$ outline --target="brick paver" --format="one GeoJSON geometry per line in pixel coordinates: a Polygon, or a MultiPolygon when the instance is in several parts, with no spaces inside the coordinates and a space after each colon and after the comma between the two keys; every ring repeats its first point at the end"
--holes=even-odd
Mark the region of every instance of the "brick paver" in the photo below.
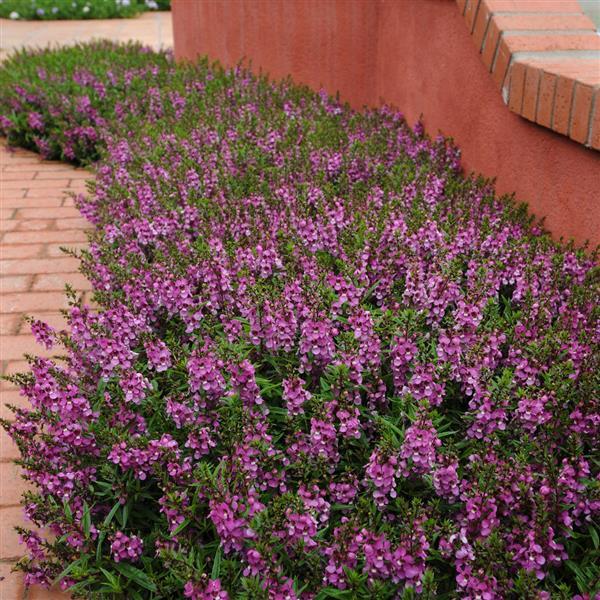
{"type": "MultiPolygon", "coordinates": [[[[85,180],[93,177],[90,172],[57,162],[41,161],[36,154],[21,150],[9,151],[2,142],[0,151],[0,367],[3,375],[23,371],[28,366],[23,360],[24,352],[48,357],[52,353],[35,343],[27,324],[23,319],[25,314],[45,321],[55,328],[65,327],[65,321],[59,309],[67,307],[64,287],[67,282],[80,291],[89,291],[90,285],[78,271],[80,261],[61,252],[60,246],[80,248],[85,246],[87,222],[82,218],[67,193],[85,191],[85,180]]],[[[21,575],[9,572],[14,560],[24,554],[12,527],[23,522],[19,499],[27,483],[19,476],[19,468],[10,461],[18,457],[18,450],[4,431],[0,429],[0,577],[6,577],[0,583],[0,600],[64,599],[69,597],[59,592],[44,590],[25,590],[21,575]]],[[[0,384],[1,416],[10,419],[13,415],[5,408],[4,402],[23,407],[28,403],[11,384],[3,380],[0,384]]]]}
{"type": "Polygon", "coordinates": [[[6,57],[13,49],[25,46],[34,46],[43,47],[53,43],[70,44],[101,38],[119,41],[136,40],[156,48],[173,46],[171,12],[160,12],[148,12],[132,19],[84,20],[60,21],[14,21],[6,19],[0,19],[0,60],[6,57]]]}
{"type": "MultiPolygon", "coordinates": [[[[47,354],[41,346],[35,345],[27,324],[23,322],[23,313],[45,321],[55,329],[66,326],[60,309],[66,307],[64,284],[69,283],[88,296],[89,284],[78,272],[78,261],[61,253],[60,246],[78,249],[85,247],[85,223],[66,191],[85,192],[85,181],[91,173],[59,162],[41,162],[36,154],[20,150],[9,153],[0,141],[0,367],[2,374],[14,374],[26,369],[27,365],[22,356],[23,351],[47,354]]],[[[71,44],[101,37],[118,41],[136,40],[156,48],[173,46],[171,14],[167,12],[148,12],[135,19],[80,21],[46,21],[28,22],[0,19],[0,62],[13,50],[25,46],[43,47],[49,44],[71,44]]],[[[24,522],[18,499],[25,485],[11,461],[18,456],[18,451],[6,434],[0,428],[0,600],[65,600],[68,596],[59,592],[40,589],[25,590],[21,575],[9,572],[15,560],[23,554],[13,527],[24,522]]],[[[2,380],[0,384],[0,417],[11,419],[11,413],[5,408],[4,402],[25,408],[27,402],[12,385],[2,380]]]]}

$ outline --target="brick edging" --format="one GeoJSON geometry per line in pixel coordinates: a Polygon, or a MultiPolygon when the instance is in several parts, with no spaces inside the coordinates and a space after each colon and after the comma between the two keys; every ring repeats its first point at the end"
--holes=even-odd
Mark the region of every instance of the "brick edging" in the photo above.
{"type": "Polygon", "coordinates": [[[584,13],[578,0],[455,0],[478,51],[509,109],[527,119],[567,136],[583,145],[600,150],[600,38],[593,22],[584,13]]]}

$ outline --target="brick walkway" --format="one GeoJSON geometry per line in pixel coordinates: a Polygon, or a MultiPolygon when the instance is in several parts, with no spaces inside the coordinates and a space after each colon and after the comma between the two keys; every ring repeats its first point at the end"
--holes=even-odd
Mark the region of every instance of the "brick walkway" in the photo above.
{"type": "MultiPolygon", "coordinates": [[[[22,353],[50,354],[35,342],[23,317],[25,313],[43,320],[55,327],[64,327],[64,320],[59,310],[66,307],[64,288],[66,282],[81,291],[89,290],[89,284],[78,271],[79,261],[63,254],[59,247],[80,248],[85,247],[87,222],[81,217],[72,200],[65,192],[85,192],[85,182],[91,175],[88,171],[77,169],[59,162],[41,161],[36,154],[21,150],[8,151],[3,143],[0,147],[0,351],[2,374],[11,374],[27,369],[22,353]]],[[[0,431],[0,575],[7,578],[0,583],[0,600],[49,600],[66,596],[43,590],[24,591],[20,575],[10,573],[11,564],[24,553],[12,527],[22,521],[22,510],[19,505],[20,494],[26,487],[19,475],[18,467],[11,462],[19,453],[4,430],[0,431]]],[[[10,383],[3,381],[0,385],[0,415],[10,419],[12,415],[3,404],[7,402],[24,407],[27,402],[10,383]]]]}
{"type": "Polygon", "coordinates": [[[65,44],[88,41],[94,38],[106,38],[117,41],[125,41],[133,39],[157,48],[161,47],[173,47],[171,12],[146,12],[138,17],[131,19],[86,20],[52,21],[14,21],[0,18],[0,60],[4,59],[12,49],[24,46],[45,46],[58,43],[65,44]]]}
{"type": "MultiPolygon", "coordinates": [[[[91,173],[57,162],[40,161],[36,154],[20,150],[9,152],[0,140],[0,365],[2,374],[16,373],[27,368],[22,353],[47,354],[42,347],[35,343],[23,318],[24,313],[44,320],[54,327],[61,327],[65,324],[59,309],[66,307],[64,284],[69,283],[82,292],[89,290],[89,284],[78,272],[78,261],[63,254],[59,247],[81,248],[85,246],[85,222],[64,191],[85,192],[85,180],[91,173]]],[[[23,46],[45,46],[49,44],[68,44],[98,38],[107,38],[117,41],[136,40],[154,47],[173,47],[171,14],[167,12],[148,13],[134,19],[71,21],[14,21],[0,19],[0,62],[14,49],[23,46]]],[[[19,498],[25,486],[12,460],[17,457],[17,450],[4,431],[0,428],[0,579],[0,600],[64,600],[68,595],[41,589],[25,590],[20,576],[10,572],[13,562],[23,554],[13,527],[23,522],[19,498]]],[[[24,407],[26,402],[8,382],[0,382],[0,416],[11,419],[11,413],[3,406],[6,402],[24,407]]]]}

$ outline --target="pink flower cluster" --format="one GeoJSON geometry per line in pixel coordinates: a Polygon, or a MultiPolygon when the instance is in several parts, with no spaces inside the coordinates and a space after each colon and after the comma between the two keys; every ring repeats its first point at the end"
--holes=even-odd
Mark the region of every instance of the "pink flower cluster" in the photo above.
{"type": "Polygon", "coordinates": [[[143,552],[143,542],[138,536],[128,536],[119,530],[115,535],[110,547],[114,562],[126,561],[133,562],[137,562],[143,552]]]}
{"type": "Polygon", "coordinates": [[[193,600],[230,600],[227,591],[223,590],[219,579],[210,579],[205,585],[201,583],[199,584],[189,580],[184,587],[184,597],[193,600]]]}
{"type": "MultiPolygon", "coordinates": [[[[123,573],[132,561],[149,576],[128,579],[126,592],[133,598],[150,590],[194,599],[239,597],[312,600],[343,589],[348,597],[400,598],[404,594],[466,598],[548,598],[548,594],[574,595],[591,582],[568,566],[595,557],[594,526],[600,513],[597,437],[600,415],[597,380],[600,333],[594,256],[556,245],[486,184],[460,175],[457,151],[444,139],[430,140],[389,107],[358,114],[323,94],[258,79],[242,68],[225,72],[201,62],[199,66],[126,68],[101,80],[118,122],[99,124],[98,76],[78,71],[74,97],[64,101],[83,118],[64,135],[65,152],[101,148],[94,193],[76,202],[96,228],[82,266],[94,285],[101,308],[95,312],[78,302],[69,311],[70,334],[34,323],[34,333],[42,344],[63,344],[65,360],[33,360],[31,375],[15,378],[32,408],[15,408],[15,420],[5,425],[21,449],[25,474],[40,492],[27,495],[28,517],[51,532],[23,538],[29,550],[28,581],[48,583],[84,555],[92,572],[123,573]]],[[[12,90],[10,111],[23,106],[42,115],[46,132],[51,123],[37,93],[12,90]]],[[[80,568],[67,573],[92,595],[98,591],[80,568]]]]}

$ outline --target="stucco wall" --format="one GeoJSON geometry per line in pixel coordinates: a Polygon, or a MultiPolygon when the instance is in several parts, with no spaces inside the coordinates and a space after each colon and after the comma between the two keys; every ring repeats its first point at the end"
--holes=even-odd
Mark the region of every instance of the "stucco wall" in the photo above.
{"type": "Polygon", "coordinates": [[[339,91],[342,98],[357,108],[386,102],[398,106],[412,124],[422,114],[428,131],[433,135],[440,131],[454,138],[461,148],[465,170],[480,172],[489,177],[496,177],[498,193],[515,192],[518,200],[527,202],[533,214],[546,217],[546,225],[555,235],[600,244],[600,154],[508,111],[472,43],[469,33],[454,2],[447,0],[226,0],[172,0],[175,52],[179,60],[205,54],[227,65],[234,65],[243,58],[251,62],[254,70],[262,70],[277,78],[290,74],[297,80],[332,93],[339,91]]]}

